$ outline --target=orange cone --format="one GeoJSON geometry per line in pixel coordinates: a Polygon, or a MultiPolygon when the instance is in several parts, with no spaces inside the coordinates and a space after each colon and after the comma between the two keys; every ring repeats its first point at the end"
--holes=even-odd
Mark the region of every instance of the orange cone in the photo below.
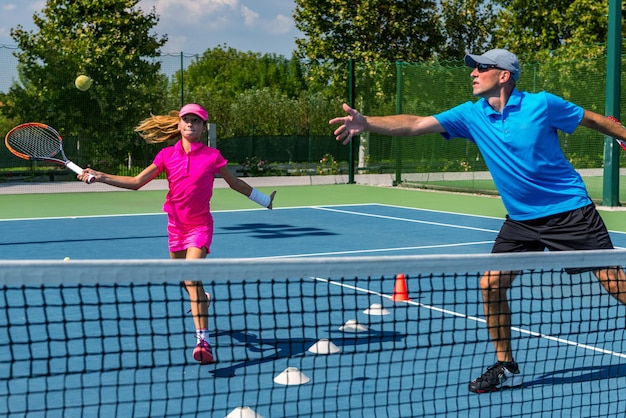
{"type": "Polygon", "coordinates": [[[406,280],[404,274],[397,274],[396,276],[395,283],[394,292],[392,296],[392,301],[409,301],[407,285],[406,280]]]}

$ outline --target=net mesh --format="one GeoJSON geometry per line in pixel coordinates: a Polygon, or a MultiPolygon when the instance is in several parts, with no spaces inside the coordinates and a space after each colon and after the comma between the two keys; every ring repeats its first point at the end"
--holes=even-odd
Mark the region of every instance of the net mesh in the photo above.
{"type": "Polygon", "coordinates": [[[415,416],[460,415],[469,410],[479,416],[506,416],[565,415],[607,416],[623,411],[626,403],[620,393],[624,385],[624,307],[601,288],[591,271],[572,273],[571,269],[620,264],[624,251],[608,251],[494,255],[357,257],[290,259],[215,259],[196,261],[162,260],[42,261],[0,261],[0,414],[13,416],[415,416]],[[512,340],[515,356],[523,374],[523,387],[490,395],[470,394],[467,384],[496,360],[483,317],[479,283],[483,270],[521,270],[520,275],[508,293],[512,316],[512,340]],[[202,280],[213,298],[209,313],[210,339],[217,362],[203,367],[190,356],[196,342],[188,297],[179,282],[186,279],[202,280]]]}

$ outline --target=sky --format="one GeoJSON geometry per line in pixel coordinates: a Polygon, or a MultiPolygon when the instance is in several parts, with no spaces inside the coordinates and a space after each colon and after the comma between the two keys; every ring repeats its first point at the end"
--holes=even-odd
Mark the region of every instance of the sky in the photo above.
{"type": "MultiPolygon", "coordinates": [[[[167,35],[168,41],[162,49],[161,53],[177,53],[200,54],[209,49],[224,45],[246,52],[273,53],[290,58],[295,48],[295,39],[302,36],[295,26],[292,16],[295,5],[294,0],[140,0],[137,6],[147,13],[154,7],[160,18],[159,23],[152,31],[159,36],[167,35]]],[[[16,46],[10,35],[10,30],[19,24],[27,31],[33,31],[37,29],[33,23],[33,15],[45,8],[46,0],[0,0],[0,45],[16,46]]]]}

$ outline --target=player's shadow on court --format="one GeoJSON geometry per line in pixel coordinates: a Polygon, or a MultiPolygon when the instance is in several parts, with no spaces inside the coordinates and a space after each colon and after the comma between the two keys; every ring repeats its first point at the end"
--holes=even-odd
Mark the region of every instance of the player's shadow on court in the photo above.
{"type": "MultiPolygon", "coordinates": [[[[303,355],[306,351],[319,340],[310,338],[268,339],[259,338],[254,334],[242,331],[227,331],[211,334],[215,337],[229,336],[243,344],[248,352],[261,354],[262,357],[239,360],[235,359],[231,366],[215,369],[210,372],[216,377],[232,377],[236,375],[236,370],[294,356],[303,355]]],[[[331,341],[338,347],[372,344],[377,344],[385,342],[398,342],[406,338],[406,334],[398,332],[382,332],[370,330],[366,333],[356,333],[352,336],[343,335],[337,338],[333,337],[331,341]]]]}
{"type": "Polygon", "coordinates": [[[252,237],[262,239],[295,238],[311,236],[328,236],[337,234],[326,229],[313,227],[304,227],[285,224],[259,223],[245,223],[232,226],[222,227],[215,231],[215,235],[236,234],[245,233],[252,237]]]}
{"type": "Polygon", "coordinates": [[[547,373],[540,377],[530,382],[524,382],[523,387],[550,385],[556,385],[576,383],[624,377],[626,377],[626,364],[619,364],[617,365],[595,366],[589,366],[560,370],[547,373]]]}

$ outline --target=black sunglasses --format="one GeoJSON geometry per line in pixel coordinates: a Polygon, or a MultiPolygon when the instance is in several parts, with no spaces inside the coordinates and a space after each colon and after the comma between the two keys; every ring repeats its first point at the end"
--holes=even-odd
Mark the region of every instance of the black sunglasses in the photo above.
{"type": "Polygon", "coordinates": [[[508,71],[501,68],[496,65],[486,64],[476,63],[476,64],[475,68],[480,72],[484,72],[489,70],[492,69],[496,69],[504,71],[508,71]]]}

